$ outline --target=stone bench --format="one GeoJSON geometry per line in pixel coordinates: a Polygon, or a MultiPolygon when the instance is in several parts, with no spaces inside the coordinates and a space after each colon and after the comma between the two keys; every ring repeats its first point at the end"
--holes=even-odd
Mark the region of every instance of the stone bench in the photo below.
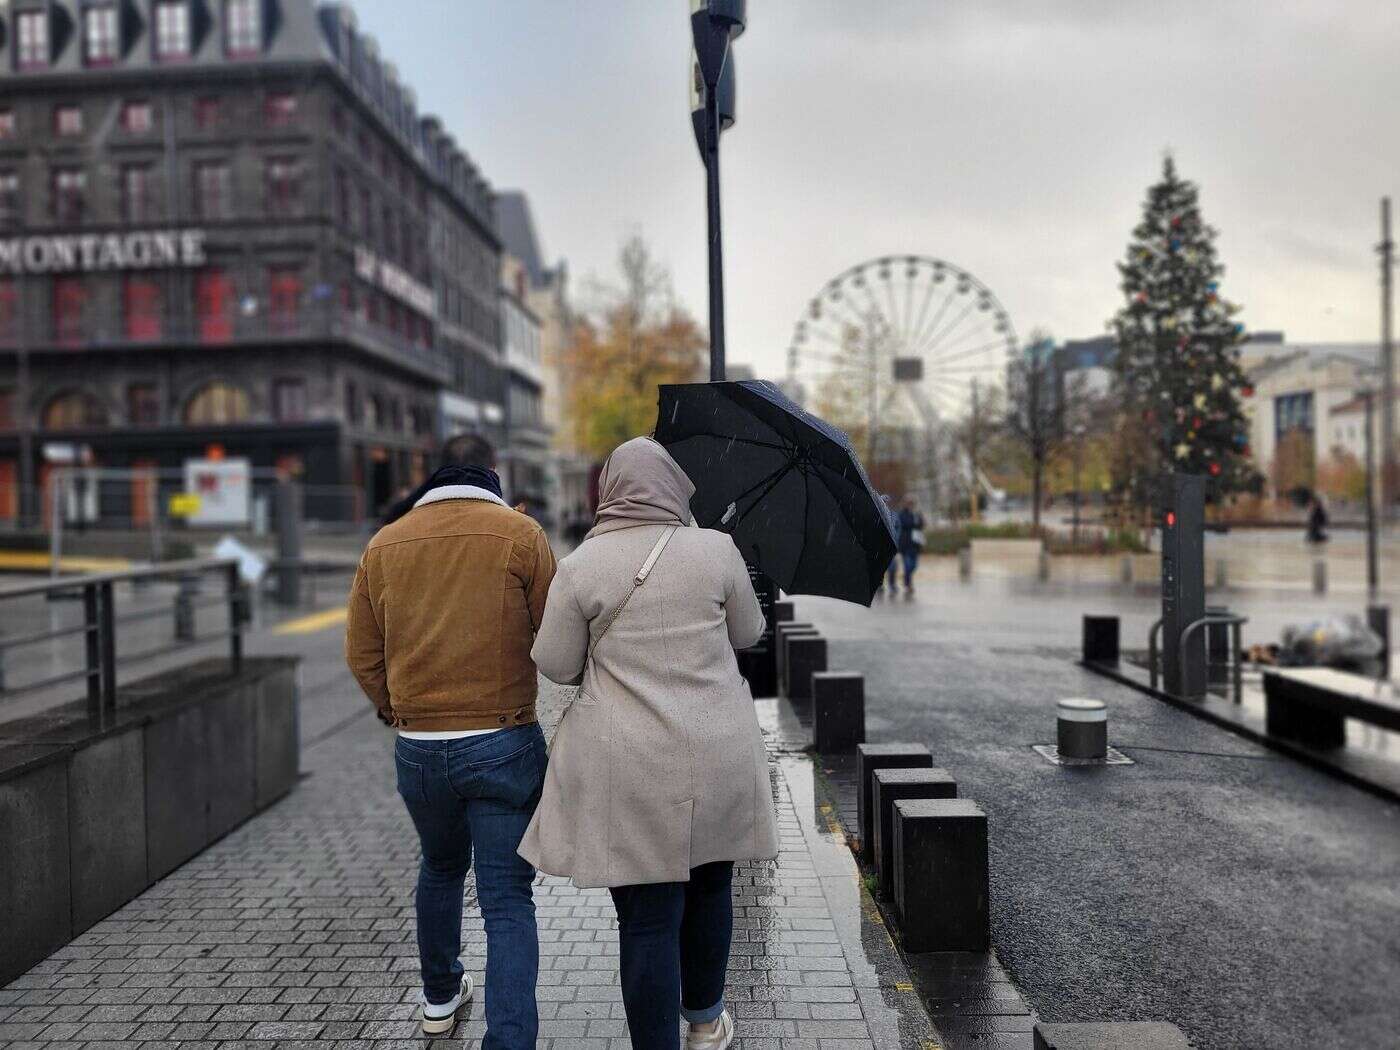
{"type": "Polygon", "coordinates": [[[1189,1042],[1176,1025],[1157,1022],[1117,1022],[1113,1023],[1043,1023],[1034,1026],[1034,1050],[1192,1050],[1189,1042]]]}
{"type": "Polygon", "coordinates": [[[965,799],[904,799],[893,803],[893,838],[894,898],[905,952],[914,953],[937,951],[983,952],[989,949],[989,883],[987,819],[977,802],[965,799]]]}
{"type": "Polygon", "coordinates": [[[890,767],[875,770],[873,774],[873,851],[878,895],[884,899],[893,899],[893,871],[894,865],[893,822],[894,802],[906,799],[955,799],[958,794],[956,781],[946,770],[931,768],[906,768],[890,767]]]}
{"type": "Polygon", "coordinates": [[[863,743],[856,747],[856,779],[859,843],[859,857],[868,864],[874,860],[873,786],[874,770],[885,768],[932,768],[932,758],[927,747],[921,744],[905,743],[863,743]]]}
{"type": "Polygon", "coordinates": [[[1379,693],[1380,685],[1375,679],[1331,669],[1314,667],[1265,670],[1263,676],[1266,706],[1266,729],[1270,734],[1318,749],[1334,749],[1345,745],[1345,718],[1352,718],[1392,731],[1400,731],[1400,705],[1393,697],[1379,693]]]}

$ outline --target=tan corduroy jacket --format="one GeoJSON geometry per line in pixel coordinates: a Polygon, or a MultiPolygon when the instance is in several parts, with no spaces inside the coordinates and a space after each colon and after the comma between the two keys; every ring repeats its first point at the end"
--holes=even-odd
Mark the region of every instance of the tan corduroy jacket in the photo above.
{"type": "Polygon", "coordinates": [[[351,593],[347,617],[346,654],[349,667],[385,722],[403,730],[437,731],[501,728],[536,721],[537,673],[530,652],[557,564],[540,525],[471,486],[448,486],[431,491],[411,512],[377,532],[365,551],[351,593]]]}

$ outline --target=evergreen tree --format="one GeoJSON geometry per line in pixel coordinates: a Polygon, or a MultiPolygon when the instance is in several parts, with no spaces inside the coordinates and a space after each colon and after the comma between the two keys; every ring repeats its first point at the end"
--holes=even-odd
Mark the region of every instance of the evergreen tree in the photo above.
{"type": "Polygon", "coordinates": [[[1140,504],[1148,502],[1155,478],[1166,471],[1207,475],[1212,496],[1257,489],[1261,480],[1252,463],[1241,396],[1249,396],[1249,384],[1240,367],[1238,346],[1246,340],[1244,326],[1234,319],[1240,308],[1219,295],[1219,282],[1224,270],[1215,253],[1216,231],[1201,220],[1196,184],[1179,177],[1170,155],[1164,160],[1162,180],[1149,189],[1142,219],[1119,266],[1126,303],[1111,323],[1117,338],[1118,392],[1126,417],[1125,430],[1139,432],[1144,455],[1136,458],[1120,481],[1140,504]]]}

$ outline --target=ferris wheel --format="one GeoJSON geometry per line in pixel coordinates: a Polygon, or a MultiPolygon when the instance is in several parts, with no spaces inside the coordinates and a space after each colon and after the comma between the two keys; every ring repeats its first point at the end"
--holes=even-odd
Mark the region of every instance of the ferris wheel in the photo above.
{"type": "Polygon", "coordinates": [[[1007,362],[1018,343],[1010,316],[990,288],[960,266],[923,255],[893,255],[870,260],[850,268],[827,282],[812,298],[795,326],[787,362],[788,387],[795,398],[864,442],[868,458],[874,461],[881,433],[944,429],[976,412],[1004,383],[1007,362]]]}

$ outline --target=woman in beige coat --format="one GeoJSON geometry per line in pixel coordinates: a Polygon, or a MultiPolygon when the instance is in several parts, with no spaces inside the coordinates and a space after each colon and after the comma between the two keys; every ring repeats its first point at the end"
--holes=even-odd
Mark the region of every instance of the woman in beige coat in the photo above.
{"type": "Polygon", "coordinates": [[[734,861],[772,859],[777,855],[777,834],[765,751],[748,686],[738,671],[735,650],[756,643],[765,624],[744,563],[728,535],[687,526],[693,485],[663,447],[649,439],[634,439],[617,448],[602,470],[597,524],[580,547],[558,565],[532,655],[541,672],[556,683],[583,683],[554,737],[542,799],[520,847],[521,856],[546,873],[571,876],[578,887],[609,887],[619,915],[622,990],[634,1048],[665,1050],[679,1045],[679,1014],[690,1022],[689,1049],[719,1050],[731,1044],[735,1024],[722,1003],[732,927],[731,880],[734,861]]]}

